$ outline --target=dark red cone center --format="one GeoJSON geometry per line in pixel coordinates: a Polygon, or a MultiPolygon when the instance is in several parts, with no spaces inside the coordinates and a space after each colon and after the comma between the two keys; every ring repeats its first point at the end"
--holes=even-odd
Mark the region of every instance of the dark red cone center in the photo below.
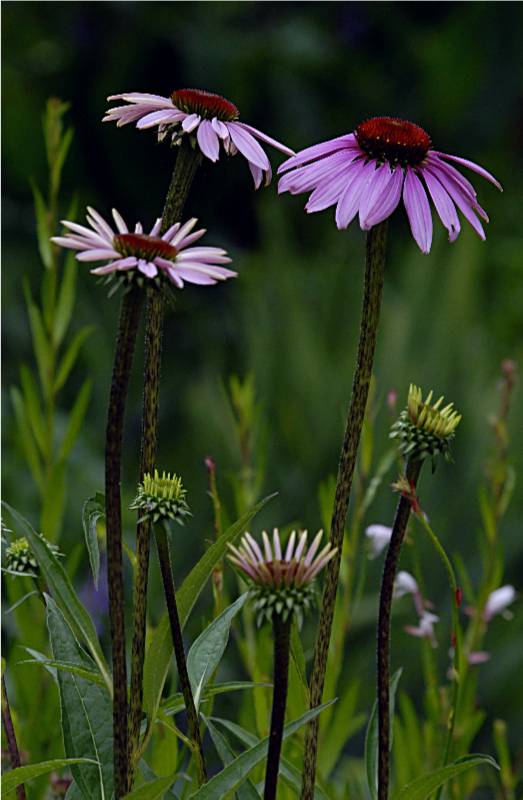
{"type": "Polygon", "coordinates": [[[224,121],[233,121],[239,118],[239,110],[235,105],[219,95],[196,89],[180,89],[172,92],[171,99],[174,105],[183,112],[190,114],[195,113],[206,119],[211,119],[214,117],[224,121]]]}
{"type": "Polygon", "coordinates": [[[362,122],[355,130],[355,135],[361,148],[371,157],[383,162],[387,161],[392,165],[415,166],[422,162],[431,146],[431,140],[427,133],[420,127],[411,122],[391,117],[375,117],[362,122]]]}
{"type": "Polygon", "coordinates": [[[153,260],[156,257],[161,257],[174,262],[177,255],[178,251],[173,245],[169,244],[162,239],[143,234],[131,233],[119,234],[114,237],[113,246],[122,256],[127,257],[131,256],[149,261],[153,260]]]}

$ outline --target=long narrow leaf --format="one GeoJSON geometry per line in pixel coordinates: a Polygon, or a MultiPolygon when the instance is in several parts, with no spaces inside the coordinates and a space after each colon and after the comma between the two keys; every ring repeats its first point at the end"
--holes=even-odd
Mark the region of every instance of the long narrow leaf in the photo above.
{"type": "Polygon", "coordinates": [[[422,776],[416,779],[406,787],[396,796],[396,800],[426,800],[438,788],[446,783],[451,779],[458,776],[469,769],[476,766],[487,765],[491,766],[499,770],[499,766],[491,756],[480,754],[470,754],[430,773],[422,776]]]}
{"type": "Polygon", "coordinates": [[[65,383],[75,363],[83,343],[95,328],[91,325],[87,325],[80,329],[75,335],[71,341],[61,361],[55,380],[53,389],[56,393],[65,383]]]}
{"type": "Polygon", "coordinates": [[[35,380],[31,371],[26,365],[22,365],[20,369],[20,375],[21,383],[27,416],[30,423],[32,432],[41,454],[44,455],[46,451],[46,434],[45,425],[42,414],[38,392],[35,380]]]}
{"type": "MultiPolygon", "coordinates": [[[[70,323],[76,294],[76,279],[78,271],[78,263],[75,258],[74,251],[68,253],[66,259],[58,297],[54,321],[54,334],[57,345],[61,343],[70,323]]],[[[74,220],[74,214],[67,214],[67,220],[74,220]]]]}
{"type": "Polygon", "coordinates": [[[81,763],[87,764],[91,764],[95,763],[91,759],[77,758],[72,759],[68,758],[61,758],[37,763],[16,768],[2,774],[1,783],[2,794],[7,794],[12,791],[19,785],[45,774],[81,763]]]}
{"type": "Polygon", "coordinates": [[[98,584],[100,565],[100,557],[98,541],[97,526],[98,520],[105,518],[105,497],[103,493],[98,492],[84,503],[82,511],[82,520],[86,545],[94,581],[95,587],[98,588],[98,584]]]}
{"type": "Polygon", "coordinates": [[[75,443],[82,426],[91,395],[92,385],[91,379],[86,379],[79,392],[70,413],[67,426],[58,456],[58,460],[65,460],[69,454],[75,443]]]}
{"type": "Polygon", "coordinates": [[[24,400],[20,391],[17,387],[11,387],[11,399],[15,415],[16,422],[26,461],[28,465],[34,480],[39,489],[43,490],[43,474],[41,462],[29,422],[24,404],[24,400]]]}
{"type": "Polygon", "coordinates": [[[28,541],[32,551],[41,569],[53,597],[57,603],[74,633],[79,638],[87,645],[99,669],[110,692],[112,693],[112,680],[105,659],[103,655],[95,628],[90,616],[78,598],[68,576],[46,541],[36,533],[28,521],[13,508],[3,500],[2,504],[13,518],[28,541]]]}
{"type": "MultiPolygon", "coordinates": [[[[237,756],[235,752],[225,737],[214,725],[211,720],[201,715],[220,759],[225,767],[234,761],[237,756]]],[[[260,796],[251,780],[247,779],[238,789],[236,793],[237,800],[259,800],[260,796]]]]}

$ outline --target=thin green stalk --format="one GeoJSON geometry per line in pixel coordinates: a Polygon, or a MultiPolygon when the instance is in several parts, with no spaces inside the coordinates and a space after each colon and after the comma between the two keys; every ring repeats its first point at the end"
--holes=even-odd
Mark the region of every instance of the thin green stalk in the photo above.
{"type": "MultiPolygon", "coordinates": [[[[146,473],[153,473],[156,459],[158,431],[159,391],[161,368],[161,353],[162,349],[164,301],[161,292],[154,287],[147,292],[142,430],[141,447],[140,481],[146,473]]],[[[148,519],[137,523],[136,546],[136,565],[133,608],[133,627],[130,698],[130,718],[131,786],[135,757],[138,752],[143,696],[143,675],[145,652],[147,589],[150,552],[151,524],[148,519]]],[[[162,216],[161,233],[165,232],[174,222],[179,221],[193,179],[201,160],[200,152],[183,139],[178,152],[162,216]]]]}
{"type": "Polygon", "coordinates": [[[142,301],[142,291],[132,287],[122,298],[115,353],[107,420],[105,462],[106,524],[107,546],[107,567],[114,692],[113,702],[114,767],[116,800],[124,796],[128,790],[128,760],[127,679],[125,635],[122,538],[121,504],[120,489],[124,415],[142,301]]]}
{"type": "Polygon", "coordinates": [[[198,783],[200,786],[207,781],[207,777],[198,717],[191,688],[187,667],[181,627],[178,613],[168,540],[169,530],[168,524],[157,523],[154,527],[167,608],[168,612],[175,655],[180,685],[184,700],[188,726],[189,736],[196,765],[198,783]]]}
{"type": "MultiPolygon", "coordinates": [[[[1,685],[2,696],[1,701],[2,717],[12,769],[18,768],[21,764],[19,751],[8,699],[7,690],[4,677],[2,674],[1,685]]],[[[21,784],[16,787],[16,792],[17,800],[26,800],[26,794],[24,784],[21,784]]]]}
{"type": "Polygon", "coordinates": [[[277,785],[282,745],[288,687],[290,645],[291,615],[285,621],[278,613],[273,618],[274,654],[273,687],[273,699],[268,753],[265,779],[264,800],[275,800],[277,793],[277,785]]]}
{"type": "MultiPolygon", "coordinates": [[[[457,712],[459,700],[459,691],[463,661],[462,642],[462,633],[459,618],[459,607],[460,603],[459,590],[454,570],[448,557],[436,534],[432,529],[423,513],[420,511],[415,515],[429,536],[434,547],[440,558],[447,573],[449,583],[453,597],[452,608],[453,648],[454,653],[453,662],[453,691],[447,729],[447,734],[443,758],[441,766],[446,766],[450,759],[457,712]]],[[[443,787],[439,788],[436,795],[436,800],[440,799],[443,787]]]]}
{"type": "MultiPolygon", "coordinates": [[[[402,495],[397,506],[390,542],[388,547],[383,570],[380,593],[377,641],[377,693],[378,715],[378,800],[389,800],[390,734],[390,631],[392,600],[394,583],[401,550],[412,508],[412,499],[402,495]]],[[[414,493],[422,464],[420,460],[408,460],[405,469],[405,476],[414,493]]]]}
{"type": "MultiPolygon", "coordinates": [[[[367,231],[366,260],[363,303],[357,359],[352,388],[352,394],[339,464],[333,513],[331,522],[330,541],[332,546],[337,548],[336,554],[327,567],[318,632],[315,646],[310,691],[310,707],[314,708],[321,704],[324,686],[342,554],[345,526],[350,492],[370,385],[380,311],[384,277],[387,225],[385,221],[367,231]]],[[[304,771],[302,790],[302,800],[313,800],[316,770],[319,722],[317,717],[306,729],[304,771]]]]}

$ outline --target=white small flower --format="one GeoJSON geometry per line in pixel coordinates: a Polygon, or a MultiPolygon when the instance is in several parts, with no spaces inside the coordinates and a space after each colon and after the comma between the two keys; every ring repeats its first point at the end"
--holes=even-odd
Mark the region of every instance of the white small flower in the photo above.
{"type": "Polygon", "coordinates": [[[434,632],[434,624],[439,621],[439,617],[436,615],[428,611],[424,611],[420,618],[417,626],[405,626],[404,630],[411,635],[421,638],[425,638],[429,639],[434,647],[436,647],[437,643],[434,632]]]}
{"type": "Polygon", "coordinates": [[[418,585],[414,577],[409,573],[405,571],[400,571],[397,575],[394,584],[394,598],[399,598],[407,594],[415,596],[420,594],[418,585]]]}
{"type": "Polygon", "coordinates": [[[488,622],[496,615],[500,614],[506,610],[509,605],[513,603],[516,597],[516,593],[515,588],[511,585],[504,585],[491,593],[488,598],[483,613],[483,617],[486,622],[488,622]]]}
{"type": "Polygon", "coordinates": [[[369,540],[370,548],[369,558],[374,559],[380,555],[380,554],[385,548],[389,544],[392,533],[392,528],[379,524],[372,524],[365,529],[365,534],[369,540]]]}

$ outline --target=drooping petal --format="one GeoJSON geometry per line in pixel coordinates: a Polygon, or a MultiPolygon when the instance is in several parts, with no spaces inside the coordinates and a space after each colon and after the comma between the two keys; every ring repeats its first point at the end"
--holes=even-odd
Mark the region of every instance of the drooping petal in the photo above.
{"type": "Polygon", "coordinates": [[[422,170],[422,174],[437,212],[444,226],[449,231],[449,242],[455,241],[459,234],[460,230],[460,221],[454,204],[448,193],[436,177],[429,170],[422,170]]]}
{"type": "Polygon", "coordinates": [[[229,138],[229,133],[226,125],[220,120],[215,117],[211,120],[211,124],[213,129],[219,137],[223,140],[229,138]]]}
{"type": "Polygon", "coordinates": [[[373,202],[367,204],[367,208],[365,214],[363,215],[361,204],[359,209],[360,217],[360,225],[363,230],[368,230],[372,227],[378,224],[390,216],[395,210],[401,198],[404,178],[404,174],[402,168],[397,166],[386,182],[382,177],[382,185],[378,194],[376,191],[376,184],[373,202]]]}
{"type": "Polygon", "coordinates": [[[147,261],[143,259],[138,259],[138,270],[149,278],[154,278],[158,274],[158,270],[155,264],[147,261]]]}
{"type": "Polygon", "coordinates": [[[268,170],[270,166],[269,161],[264,151],[254,137],[245,129],[241,123],[233,122],[228,122],[227,127],[231,138],[234,144],[243,155],[250,161],[263,170],[268,170]]]}
{"type": "Polygon", "coordinates": [[[192,132],[200,123],[201,118],[199,114],[194,113],[189,115],[188,115],[183,119],[182,123],[182,127],[185,132],[188,133],[192,132]]]}
{"type": "Polygon", "coordinates": [[[355,137],[353,133],[347,134],[313,145],[302,150],[284,162],[278,169],[278,173],[280,174],[296,167],[302,166],[311,161],[333,153],[339,150],[347,147],[360,150],[355,137]]]}
{"type": "Polygon", "coordinates": [[[424,187],[412,168],[408,167],[406,173],[403,189],[403,200],[407,213],[413,237],[423,253],[428,254],[431,246],[433,226],[429,202],[424,187]]]}
{"type": "Polygon", "coordinates": [[[305,207],[307,213],[314,213],[325,209],[338,202],[347,184],[353,166],[350,163],[349,166],[341,169],[331,177],[324,179],[312,193],[305,207]]]}
{"type": "Polygon", "coordinates": [[[265,134],[252,126],[245,123],[237,123],[241,126],[256,138],[274,147],[284,153],[290,156],[294,156],[295,152],[280,142],[265,134]]]}
{"type": "Polygon", "coordinates": [[[437,151],[431,151],[440,158],[450,160],[460,164],[472,170],[490,182],[501,191],[504,191],[501,185],[494,176],[485,169],[476,163],[464,158],[437,151]]]}
{"type": "Polygon", "coordinates": [[[426,169],[438,179],[448,193],[455,204],[482,240],[487,239],[482,225],[480,221],[477,217],[471,205],[469,196],[465,194],[453,180],[449,178],[445,171],[433,167],[426,169]]]}
{"type": "Polygon", "coordinates": [[[344,229],[352,222],[358,211],[362,195],[368,180],[375,168],[374,162],[368,162],[358,161],[353,164],[352,170],[348,175],[346,187],[340,196],[336,210],[335,218],[338,229],[344,229]]]}
{"type": "Polygon", "coordinates": [[[354,161],[353,155],[345,150],[341,150],[303,167],[300,167],[293,171],[286,174],[279,180],[278,187],[278,193],[282,193],[288,191],[292,194],[297,194],[315,189],[321,181],[334,174],[341,168],[351,164],[362,163],[354,161]]]}
{"type": "Polygon", "coordinates": [[[204,119],[200,124],[197,131],[197,138],[199,146],[203,154],[212,161],[215,162],[219,159],[219,139],[209,120],[204,119]]]}

